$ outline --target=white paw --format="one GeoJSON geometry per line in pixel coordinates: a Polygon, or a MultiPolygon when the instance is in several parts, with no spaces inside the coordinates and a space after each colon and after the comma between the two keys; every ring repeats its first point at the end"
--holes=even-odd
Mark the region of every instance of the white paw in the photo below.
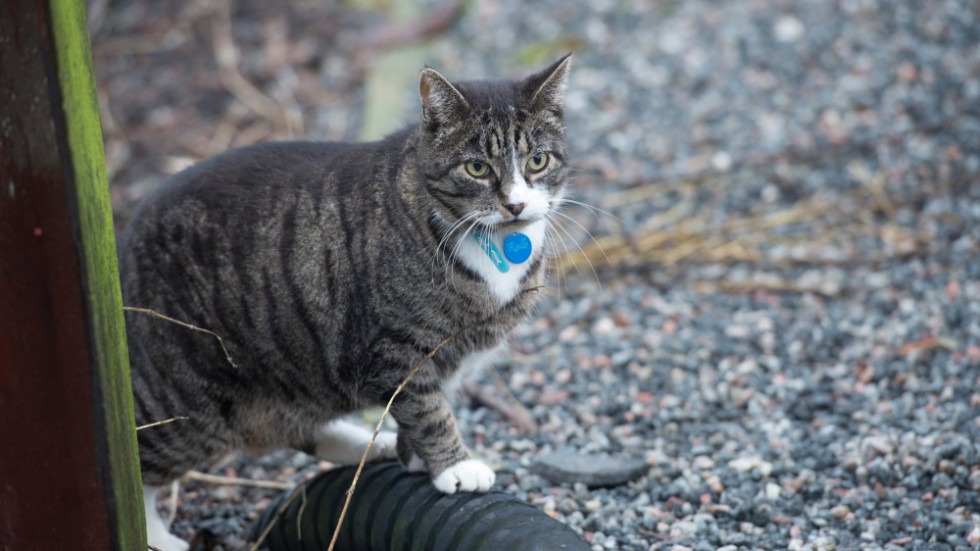
{"type": "Polygon", "coordinates": [[[166,525],[159,514],[156,504],[156,498],[160,490],[159,487],[143,485],[143,490],[145,519],[146,517],[147,540],[150,547],[163,551],[186,551],[190,548],[188,543],[170,533],[166,525]]]}
{"type": "Polygon", "coordinates": [[[406,468],[407,471],[413,473],[425,472],[426,470],[425,463],[417,454],[413,453],[411,458],[406,468]]]}
{"type": "Polygon", "coordinates": [[[397,433],[389,431],[381,431],[378,435],[371,449],[369,456],[369,460],[385,460],[397,458],[397,433]]]}
{"type": "MultiPolygon", "coordinates": [[[[361,426],[342,420],[335,420],[319,428],[314,453],[317,458],[341,465],[359,464],[371,439],[373,432],[361,426]]],[[[396,433],[384,431],[379,433],[368,455],[369,460],[397,458],[396,444],[397,440],[396,433]]]]}
{"type": "Polygon", "coordinates": [[[458,491],[485,492],[491,488],[495,480],[495,472],[479,460],[470,459],[462,461],[448,468],[434,478],[433,483],[437,489],[447,494],[453,494],[458,491]]]}
{"type": "Polygon", "coordinates": [[[188,551],[190,545],[183,540],[167,532],[163,532],[151,533],[148,533],[148,545],[152,548],[162,551],[188,551]]]}

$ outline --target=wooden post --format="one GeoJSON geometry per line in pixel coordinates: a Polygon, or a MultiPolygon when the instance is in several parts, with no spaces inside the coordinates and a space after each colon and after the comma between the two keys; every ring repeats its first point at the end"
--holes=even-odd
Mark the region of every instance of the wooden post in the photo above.
{"type": "Polygon", "coordinates": [[[1,0],[0,5],[0,551],[93,550],[147,550],[140,491],[133,408],[111,212],[83,0],[1,0]]]}

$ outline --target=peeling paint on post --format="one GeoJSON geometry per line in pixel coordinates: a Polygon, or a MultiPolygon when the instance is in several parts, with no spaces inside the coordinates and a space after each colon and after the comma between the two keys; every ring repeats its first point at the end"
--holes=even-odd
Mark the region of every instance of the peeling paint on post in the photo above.
{"type": "Polygon", "coordinates": [[[132,399],[117,265],[100,125],[82,0],[5,0],[0,5],[0,182],[4,183],[0,199],[0,440],[0,549],[146,550],[132,399]]]}

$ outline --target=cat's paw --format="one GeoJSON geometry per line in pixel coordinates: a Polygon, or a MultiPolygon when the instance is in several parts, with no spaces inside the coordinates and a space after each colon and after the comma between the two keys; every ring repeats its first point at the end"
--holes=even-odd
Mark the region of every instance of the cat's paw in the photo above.
{"type": "Polygon", "coordinates": [[[166,524],[160,515],[156,505],[156,499],[161,487],[149,485],[143,485],[144,510],[146,523],[147,540],[150,547],[163,551],[186,551],[190,548],[188,543],[170,533],[166,524]]]}
{"type": "Polygon", "coordinates": [[[189,547],[189,543],[171,534],[165,530],[156,530],[149,528],[147,536],[147,540],[149,547],[161,551],[188,551],[189,547]]]}
{"type": "Polygon", "coordinates": [[[433,479],[433,483],[437,489],[446,494],[453,494],[458,491],[485,492],[491,488],[495,480],[495,472],[479,460],[470,459],[459,462],[443,471],[433,479]]]}

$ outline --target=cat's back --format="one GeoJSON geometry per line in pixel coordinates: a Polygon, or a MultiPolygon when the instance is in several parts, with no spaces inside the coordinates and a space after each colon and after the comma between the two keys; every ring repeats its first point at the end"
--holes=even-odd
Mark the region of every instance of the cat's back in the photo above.
{"type": "Polygon", "coordinates": [[[283,266],[309,262],[338,247],[364,226],[344,221],[361,215],[350,211],[370,203],[378,188],[390,185],[387,170],[397,164],[398,136],[394,136],[385,141],[369,143],[273,142],[232,150],[199,163],[168,178],[139,205],[120,238],[120,264],[124,297],[142,304],[161,300],[160,295],[172,295],[176,281],[206,286],[208,295],[234,289],[229,284],[254,287],[283,271],[283,266]]]}
{"type": "Polygon", "coordinates": [[[359,158],[369,158],[376,154],[374,144],[362,144],[330,142],[293,141],[265,143],[231,150],[200,162],[166,179],[159,188],[144,201],[133,219],[138,219],[147,209],[177,202],[190,202],[206,206],[216,205],[223,209],[253,205],[269,193],[284,193],[315,190],[319,194],[333,194],[343,191],[331,184],[346,181],[341,175],[359,158]]]}
{"type": "Polygon", "coordinates": [[[201,243],[200,248],[212,249],[208,235],[224,234],[233,246],[236,234],[241,240],[275,236],[273,229],[297,222],[294,218],[300,214],[306,223],[328,215],[341,202],[353,204],[362,203],[379,187],[390,185],[388,171],[397,164],[397,153],[404,136],[393,135],[381,142],[354,143],[299,141],[266,143],[231,150],[196,164],[168,178],[138,206],[120,239],[122,259],[148,245],[163,245],[167,241],[177,244],[185,242],[188,234],[193,234],[201,243]]]}

